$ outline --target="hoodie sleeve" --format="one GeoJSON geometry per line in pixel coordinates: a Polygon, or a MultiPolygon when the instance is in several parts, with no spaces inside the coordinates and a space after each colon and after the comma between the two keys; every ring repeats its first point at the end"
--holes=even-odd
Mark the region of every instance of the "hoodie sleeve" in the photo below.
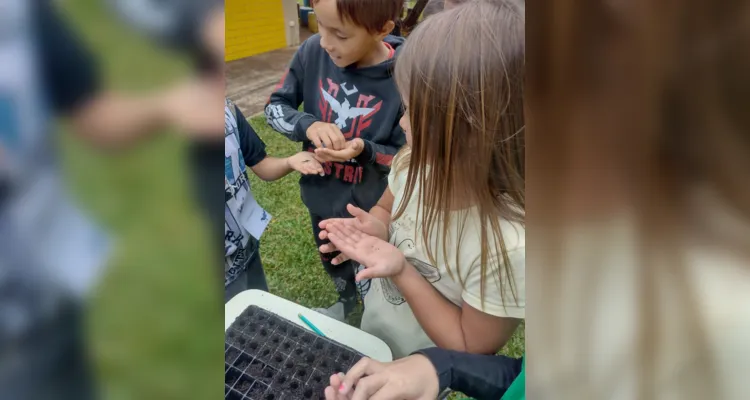
{"type": "Polygon", "coordinates": [[[305,62],[304,55],[308,42],[306,41],[300,47],[294,56],[288,69],[272,94],[265,109],[267,123],[274,129],[294,141],[303,141],[307,139],[306,132],[310,125],[318,120],[314,115],[297,110],[303,101],[304,75],[305,62]]]}
{"type": "Polygon", "coordinates": [[[394,157],[406,142],[405,135],[401,127],[398,124],[392,129],[388,144],[378,144],[368,140],[363,140],[364,144],[364,148],[362,152],[356,159],[360,164],[374,164],[385,173],[389,172],[391,163],[394,157]]]}
{"type": "Polygon", "coordinates": [[[436,348],[431,348],[418,351],[412,354],[421,354],[429,359],[437,372],[441,391],[447,388],[460,392],[477,399],[501,399],[512,384],[521,373],[523,366],[523,359],[516,359],[500,355],[480,355],[464,353],[436,348]]]}

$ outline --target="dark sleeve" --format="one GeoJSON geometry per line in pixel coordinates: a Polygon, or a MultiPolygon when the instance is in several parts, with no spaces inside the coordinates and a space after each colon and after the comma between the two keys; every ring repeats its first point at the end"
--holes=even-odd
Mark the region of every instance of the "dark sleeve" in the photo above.
{"type": "Polygon", "coordinates": [[[516,359],[504,356],[480,355],[459,352],[436,348],[429,348],[414,353],[421,354],[428,358],[434,366],[438,374],[441,391],[447,388],[463,393],[478,400],[497,400],[501,398],[522,370],[522,359],[516,359]]]}
{"type": "Polygon", "coordinates": [[[100,83],[94,58],[86,49],[80,39],[66,23],[61,16],[49,1],[37,2],[37,16],[40,54],[42,63],[42,76],[53,107],[56,112],[62,114],[68,114],[74,111],[96,95],[100,89],[100,83]]]}
{"type": "Polygon", "coordinates": [[[240,145],[245,163],[248,167],[253,167],[266,158],[265,144],[259,137],[255,131],[240,110],[235,106],[237,118],[237,126],[240,139],[240,145]]]}
{"type": "Polygon", "coordinates": [[[307,139],[306,132],[310,125],[318,120],[314,115],[297,110],[303,101],[304,73],[304,55],[309,44],[309,40],[303,43],[295,54],[288,69],[272,94],[265,108],[267,123],[277,131],[294,141],[303,141],[307,139]]]}
{"type": "MultiPolygon", "coordinates": [[[[387,174],[390,170],[391,163],[394,157],[406,142],[405,135],[401,127],[397,124],[392,130],[388,144],[379,144],[363,139],[364,145],[364,149],[356,159],[360,164],[375,164],[378,169],[387,174]]],[[[398,119],[400,119],[400,114],[398,119]]]]}

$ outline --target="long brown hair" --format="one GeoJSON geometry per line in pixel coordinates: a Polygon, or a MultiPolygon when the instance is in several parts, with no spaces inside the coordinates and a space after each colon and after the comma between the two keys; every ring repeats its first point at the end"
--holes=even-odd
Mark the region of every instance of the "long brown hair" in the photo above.
{"type": "Polygon", "coordinates": [[[468,212],[456,210],[467,204],[475,207],[479,216],[481,231],[481,254],[478,259],[482,274],[480,293],[483,302],[487,275],[494,275],[502,293],[505,289],[503,274],[516,299],[512,270],[501,228],[501,219],[524,224],[524,124],[523,105],[524,59],[524,12],[522,6],[510,1],[477,0],[458,8],[440,13],[423,22],[410,36],[396,64],[396,81],[407,103],[407,111],[410,117],[412,136],[411,147],[398,156],[393,168],[401,169],[409,166],[404,197],[394,215],[394,221],[403,214],[418,184],[418,208],[423,220],[422,237],[431,262],[436,263],[435,248],[438,244],[430,240],[431,234],[441,226],[443,257],[450,275],[464,285],[457,252],[453,267],[448,257],[449,228],[454,215],[459,215],[459,236],[450,242],[456,248],[460,248],[468,212]]]}
{"type": "MultiPolygon", "coordinates": [[[[527,340],[536,348],[529,365],[556,366],[558,374],[546,383],[557,398],[605,398],[618,388],[623,371],[622,359],[612,360],[612,382],[592,382],[589,355],[593,332],[607,329],[585,318],[607,293],[598,292],[597,281],[607,253],[587,263],[566,263],[566,240],[579,227],[614,225],[624,215],[634,232],[633,254],[628,254],[620,269],[630,269],[637,280],[637,337],[633,338],[638,400],[660,398],[666,388],[682,399],[724,398],[719,391],[697,293],[688,263],[687,248],[694,250],[698,238],[730,253],[748,254],[750,235],[723,236],[710,216],[718,210],[737,213],[734,222],[750,225],[750,119],[745,106],[750,86],[748,53],[739,49],[750,47],[750,10],[744,2],[724,3],[644,0],[620,1],[558,0],[529,11],[534,21],[526,30],[530,45],[528,89],[529,111],[530,225],[535,228],[534,249],[529,255],[528,281],[540,298],[528,301],[534,305],[535,330],[527,330],[527,340]],[[680,366],[680,378],[664,385],[665,364],[668,348],[690,360],[680,366]],[[695,202],[697,191],[710,193],[710,201],[695,202]],[[561,341],[561,331],[569,332],[578,342],[561,341]],[[575,288],[568,282],[575,276],[588,279],[575,288]],[[685,244],[685,236],[692,237],[691,247],[685,244]],[[580,303],[569,303],[563,299],[580,299],[580,303]]],[[[587,235],[586,248],[593,256],[611,238],[587,235]]],[[[528,382],[544,380],[531,374],[528,382]]]]}

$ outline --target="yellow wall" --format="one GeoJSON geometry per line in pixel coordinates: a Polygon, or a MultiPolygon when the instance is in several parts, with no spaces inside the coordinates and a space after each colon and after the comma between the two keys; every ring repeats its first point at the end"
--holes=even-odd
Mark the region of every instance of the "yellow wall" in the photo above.
{"type": "Polygon", "coordinates": [[[234,60],[277,49],[287,47],[286,36],[282,4],[282,0],[225,0],[226,18],[226,40],[225,47],[226,53],[225,57],[226,61],[234,60]]]}

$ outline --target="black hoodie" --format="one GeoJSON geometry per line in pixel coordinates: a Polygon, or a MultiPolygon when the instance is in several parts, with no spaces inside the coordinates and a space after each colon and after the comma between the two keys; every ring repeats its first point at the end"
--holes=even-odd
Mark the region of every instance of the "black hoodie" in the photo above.
{"type": "Polygon", "coordinates": [[[362,68],[351,66],[344,68],[337,67],[320,45],[320,35],[314,35],[304,42],[297,51],[288,70],[272,95],[265,109],[268,124],[291,140],[303,142],[303,149],[310,151],[314,150],[315,145],[306,138],[306,131],[313,122],[320,121],[337,124],[348,141],[360,137],[366,145],[361,154],[353,160],[342,163],[334,162],[324,164],[325,176],[310,175],[301,177],[300,182],[302,199],[312,214],[322,218],[346,216],[346,204],[351,203],[367,211],[376,204],[387,186],[387,177],[393,157],[405,142],[405,136],[398,123],[402,115],[402,103],[393,78],[394,61],[404,41],[402,37],[388,36],[384,41],[393,49],[391,58],[381,64],[362,68]],[[305,103],[303,111],[297,111],[301,103],[305,103]]]}

